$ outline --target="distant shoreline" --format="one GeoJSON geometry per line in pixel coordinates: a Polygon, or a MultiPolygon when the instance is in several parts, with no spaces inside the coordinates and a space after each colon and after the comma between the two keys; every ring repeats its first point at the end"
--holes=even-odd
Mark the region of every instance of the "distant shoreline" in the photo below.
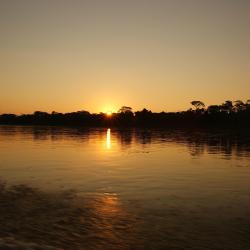
{"type": "Polygon", "coordinates": [[[152,116],[146,118],[133,116],[127,117],[127,114],[117,114],[111,118],[107,118],[104,114],[97,115],[98,120],[90,116],[88,120],[84,116],[73,117],[68,117],[61,119],[57,119],[50,115],[42,117],[38,117],[34,115],[29,115],[13,116],[8,114],[0,115],[0,125],[41,126],[58,126],[95,128],[150,128],[173,129],[250,129],[250,112],[230,114],[221,113],[217,114],[199,114],[187,111],[180,113],[166,113],[162,114],[156,113],[152,113],[152,116]]]}
{"type": "Polygon", "coordinates": [[[162,112],[158,113],[145,109],[139,111],[133,112],[132,107],[124,106],[116,113],[109,112],[96,114],[85,111],[80,111],[68,113],[59,113],[54,111],[50,113],[40,111],[36,111],[32,114],[24,114],[20,115],[10,114],[4,114],[0,115],[0,124],[13,125],[36,125],[59,126],[70,126],[93,127],[120,127],[124,128],[128,127],[157,128],[211,128],[250,129],[250,99],[245,103],[239,100],[235,102],[227,101],[220,105],[211,105],[206,108],[204,103],[200,101],[192,101],[191,104],[195,107],[186,111],[178,112],[162,112]]]}

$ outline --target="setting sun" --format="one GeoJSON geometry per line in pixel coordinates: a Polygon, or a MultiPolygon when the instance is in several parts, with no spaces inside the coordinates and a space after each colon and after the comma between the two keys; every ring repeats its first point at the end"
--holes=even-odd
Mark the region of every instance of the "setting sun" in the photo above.
{"type": "Polygon", "coordinates": [[[110,117],[111,115],[112,117],[112,111],[108,111],[107,110],[106,115],[110,117]]]}

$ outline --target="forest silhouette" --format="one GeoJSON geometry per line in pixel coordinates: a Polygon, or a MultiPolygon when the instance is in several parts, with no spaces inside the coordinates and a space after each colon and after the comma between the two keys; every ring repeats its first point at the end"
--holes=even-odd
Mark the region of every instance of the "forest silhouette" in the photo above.
{"type": "Polygon", "coordinates": [[[220,105],[211,105],[207,107],[205,105],[202,101],[191,101],[192,108],[185,111],[177,112],[153,112],[145,108],[143,110],[134,112],[132,108],[128,106],[123,106],[115,113],[108,115],[105,113],[91,113],[85,110],[81,111],[66,113],[53,112],[49,113],[40,111],[36,111],[32,114],[23,114],[19,115],[13,114],[4,114],[0,115],[0,124],[31,125],[57,125],[99,127],[148,127],[183,128],[203,127],[208,128],[212,127],[231,128],[248,128],[250,123],[250,100],[245,102],[238,100],[233,102],[228,100],[220,105]]]}

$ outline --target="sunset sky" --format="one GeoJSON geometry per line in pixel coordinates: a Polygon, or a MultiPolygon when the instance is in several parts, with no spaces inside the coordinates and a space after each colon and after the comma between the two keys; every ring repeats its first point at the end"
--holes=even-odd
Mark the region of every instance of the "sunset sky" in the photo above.
{"type": "Polygon", "coordinates": [[[0,0],[0,87],[0,113],[29,113],[37,110],[66,112],[80,110],[86,110],[97,112],[110,110],[115,111],[122,105],[132,106],[135,111],[145,107],[154,111],[175,111],[188,109],[192,100],[198,99],[208,104],[221,103],[225,100],[250,99],[250,0],[244,0],[66,0],[0,0]]]}

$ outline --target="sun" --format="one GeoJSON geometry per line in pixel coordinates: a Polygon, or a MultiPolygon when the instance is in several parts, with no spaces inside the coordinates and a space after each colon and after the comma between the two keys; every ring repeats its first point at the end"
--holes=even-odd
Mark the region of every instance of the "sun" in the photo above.
{"type": "Polygon", "coordinates": [[[112,116],[112,111],[107,111],[106,114],[109,118],[110,117],[112,116]]]}

